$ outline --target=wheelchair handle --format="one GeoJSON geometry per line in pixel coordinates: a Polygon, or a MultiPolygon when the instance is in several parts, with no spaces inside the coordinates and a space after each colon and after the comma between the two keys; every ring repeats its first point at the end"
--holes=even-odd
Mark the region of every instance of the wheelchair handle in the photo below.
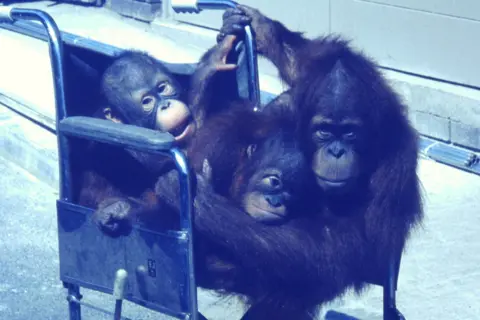
{"type": "Polygon", "coordinates": [[[13,20],[12,13],[12,7],[0,6],[0,20],[13,20]]]}
{"type": "Polygon", "coordinates": [[[202,10],[206,9],[215,10],[223,10],[229,8],[234,8],[238,5],[236,2],[228,0],[171,0],[172,7],[176,12],[181,13],[198,13],[202,10]]]}
{"type": "MultiPolygon", "coordinates": [[[[260,106],[260,93],[258,71],[258,65],[256,47],[254,35],[250,26],[245,26],[245,45],[247,58],[247,62],[249,74],[249,81],[248,85],[249,91],[249,99],[254,103],[256,111],[260,106]]],[[[171,5],[174,11],[178,13],[200,13],[201,10],[224,10],[230,8],[234,8],[237,6],[236,2],[228,0],[171,0],[171,5]]]]}

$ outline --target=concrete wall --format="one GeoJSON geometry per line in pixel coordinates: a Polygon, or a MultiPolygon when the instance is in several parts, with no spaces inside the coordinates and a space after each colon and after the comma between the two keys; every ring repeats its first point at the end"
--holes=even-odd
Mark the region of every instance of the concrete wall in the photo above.
{"type": "MultiPolygon", "coordinates": [[[[308,36],[316,36],[331,32],[342,34],[352,39],[357,46],[365,50],[383,66],[453,82],[480,87],[480,79],[476,65],[477,58],[480,54],[480,46],[478,41],[472,41],[480,32],[480,0],[464,0],[460,1],[448,0],[321,0],[312,1],[306,0],[278,0],[274,2],[265,0],[244,0],[240,2],[257,8],[269,16],[281,21],[294,30],[305,31],[308,36]]],[[[213,28],[218,28],[221,24],[221,12],[205,12],[198,15],[174,15],[175,19],[213,28]]]]}
{"type": "MultiPolygon", "coordinates": [[[[472,41],[480,32],[480,1],[476,0],[455,1],[451,0],[319,0],[315,1],[301,0],[296,1],[286,0],[271,1],[263,0],[243,0],[242,3],[256,7],[267,15],[281,21],[293,30],[305,31],[307,36],[312,37],[333,32],[338,33],[352,40],[354,45],[376,60],[379,65],[393,71],[386,72],[387,77],[391,78],[394,86],[402,95],[410,106],[412,120],[419,131],[423,134],[445,141],[480,150],[480,91],[473,87],[480,87],[479,69],[476,58],[480,56],[480,41],[472,41]]],[[[221,24],[221,12],[209,12],[194,14],[172,14],[174,20],[217,29],[221,24]]],[[[273,76],[276,71],[263,60],[260,64],[260,71],[273,76]]]]}

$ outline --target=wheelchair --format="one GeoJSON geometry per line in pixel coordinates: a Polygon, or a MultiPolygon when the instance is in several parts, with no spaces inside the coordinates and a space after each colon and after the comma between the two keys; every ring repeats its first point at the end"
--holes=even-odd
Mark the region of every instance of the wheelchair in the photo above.
{"type": "MultiPolygon", "coordinates": [[[[82,83],[82,92],[99,87],[99,76],[121,49],[68,33],[60,31],[50,15],[40,10],[0,7],[0,27],[5,29],[48,42],[54,86],[60,178],[57,205],[58,233],[60,265],[60,279],[66,289],[70,320],[82,320],[81,306],[89,306],[82,301],[80,287],[115,295],[116,302],[114,312],[103,310],[121,320],[121,303],[123,299],[175,318],[189,320],[206,319],[198,310],[193,254],[195,244],[192,227],[193,200],[194,194],[192,188],[194,176],[190,171],[187,158],[174,144],[174,138],[169,134],[85,116],[88,106],[93,104],[95,97],[78,96],[74,83],[82,83]],[[80,152],[86,141],[94,141],[118,147],[172,157],[179,175],[181,202],[180,229],[156,232],[135,226],[130,236],[114,239],[102,234],[90,219],[94,210],[75,204],[75,187],[77,176],[75,169],[75,155],[80,152]]],[[[245,29],[245,38],[235,49],[238,67],[237,74],[238,94],[255,102],[255,106],[261,106],[254,36],[248,25],[245,29]]],[[[391,260],[387,278],[368,282],[383,286],[384,298],[383,314],[385,320],[397,320],[404,319],[396,307],[395,296],[401,255],[394,255],[391,260]]],[[[206,9],[223,9],[236,6],[235,2],[227,0],[199,0],[195,1],[173,0],[172,5],[177,12],[197,13],[206,9]]],[[[195,69],[195,64],[181,64],[165,63],[167,69],[178,77],[187,88],[188,79],[195,69]]]]}

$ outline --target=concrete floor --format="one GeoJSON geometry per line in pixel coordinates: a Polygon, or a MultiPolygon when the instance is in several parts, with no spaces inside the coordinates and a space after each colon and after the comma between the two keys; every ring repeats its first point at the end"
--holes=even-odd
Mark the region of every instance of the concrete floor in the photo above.
{"type": "MultiPolygon", "coordinates": [[[[428,160],[422,160],[419,171],[425,192],[426,218],[424,228],[415,233],[402,262],[399,281],[398,304],[407,319],[420,319],[424,320],[453,319],[475,320],[480,313],[480,254],[479,211],[480,177],[457,170],[428,160]]],[[[0,277],[0,319],[21,320],[32,319],[32,315],[41,315],[41,319],[67,319],[67,309],[64,291],[58,278],[58,260],[55,207],[57,192],[14,164],[0,157],[0,171],[2,175],[0,182],[0,277]]],[[[325,308],[339,311],[360,319],[381,320],[381,288],[373,287],[361,297],[348,295],[325,308]]],[[[209,293],[201,290],[199,294],[200,310],[210,319],[238,319],[242,313],[242,306],[234,299],[224,301],[209,293]]],[[[133,319],[164,319],[160,315],[128,303],[124,309],[127,316],[133,319]]],[[[84,290],[85,300],[95,305],[112,310],[114,305],[113,297],[84,290]]],[[[109,319],[96,311],[85,309],[84,319],[109,319]]]]}

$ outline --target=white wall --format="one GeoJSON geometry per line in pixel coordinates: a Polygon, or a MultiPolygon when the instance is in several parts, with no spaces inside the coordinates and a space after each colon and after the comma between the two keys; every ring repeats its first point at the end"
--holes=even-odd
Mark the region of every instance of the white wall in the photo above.
{"type": "MultiPolygon", "coordinates": [[[[331,32],[340,33],[353,40],[355,45],[377,60],[382,66],[459,83],[480,87],[480,78],[477,60],[480,55],[480,0],[312,0],[275,0],[243,0],[242,3],[256,7],[266,14],[285,23],[289,28],[299,31],[304,31],[310,37],[331,32]]],[[[218,28],[221,23],[221,12],[204,12],[198,15],[177,15],[176,19],[214,28],[218,28]]]]}

